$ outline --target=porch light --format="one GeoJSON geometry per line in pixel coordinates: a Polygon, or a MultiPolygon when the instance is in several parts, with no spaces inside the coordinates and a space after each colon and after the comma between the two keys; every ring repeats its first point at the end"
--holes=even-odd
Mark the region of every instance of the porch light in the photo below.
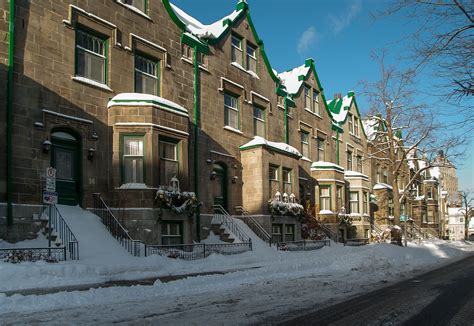
{"type": "Polygon", "coordinates": [[[42,145],[42,149],[43,153],[48,153],[50,151],[52,144],[50,140],[49,139],[45,139],[47,140],[43,141],[42,145]]]}
{"type": "Polygon", "coordinates": [[[214,171],[212,171],[210,175],[210,180],[215,180],[217,173],[214,171]]]}
{"type": "Polygon", "coordinates": [[[237,183],[238,177],[239,176],[235,176],[232,178],[232,182],[233,184],[237,183]]]}
{"type": "Polygon", "coordinates": [[[92,161],[95,153],[95,149],[92,147],[90,147],[88,151],[87,159],[90,161],[92,161]]]}

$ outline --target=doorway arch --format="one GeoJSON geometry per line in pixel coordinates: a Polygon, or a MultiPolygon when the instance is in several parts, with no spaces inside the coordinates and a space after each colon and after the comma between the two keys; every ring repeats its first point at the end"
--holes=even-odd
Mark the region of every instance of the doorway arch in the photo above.
{"type": "Polygon", "coordinates": [[[213,168],[212,174],[213,180],[213,197],[214,205],[221,205],[227,211],[227,190],[228,186],[227,181],[227,169],[225,164],[221,163],[214,163],[213,168]]]}

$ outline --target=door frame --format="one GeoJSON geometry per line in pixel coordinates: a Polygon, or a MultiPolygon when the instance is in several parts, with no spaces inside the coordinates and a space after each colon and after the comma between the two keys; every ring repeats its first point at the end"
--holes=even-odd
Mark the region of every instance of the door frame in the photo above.
{"type": "Polygon", "coordinates": [[[51,129],[50,137],[52,145],[50,159],[50,165],[53,166],[54,158],[54,147],[56,143],[59,147],[63,146],[72,149],[73,145],[75,148],[76,156],[77,160],[74,166],[76,177],[77,204],[81,206],[82,205],[83,197],[82,169],[82,139],[79,133],[69,128],[65,127],[59,127],[51,129]],[[69,134],[75,138],[75,141],[56,138],[52,135],[56,132],[63,132],[69,134]]]}
{"type": "MultiPolygon", "coordinates": [[[[228,195],[227,197],[228,192],[227,171],[227,165],[221,162],[215,162],[213,166],[213,172],[216,172],[216,174],[221,176],[222,180],[222,185],[221,183],[222,191],[222,195],[223,201],[222,206],[227,212],[228,202],[228,195]],[[216,170],[215,168],[216,165],[220,167],[222,169],[216,170]]],[[[213,203],[215,203],[215,194],[213,194],[213,203]]]]}

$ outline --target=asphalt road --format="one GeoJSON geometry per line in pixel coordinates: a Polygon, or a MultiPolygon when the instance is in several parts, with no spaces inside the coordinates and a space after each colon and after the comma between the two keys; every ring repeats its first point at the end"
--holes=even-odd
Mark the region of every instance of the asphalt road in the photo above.
{"type": "Polygon", "coordinates": [[[263,323],[268,324],[291,325],[406,325],[414,326],[425,325],[474,325],[474,255],[452,264],[416,277],[351,299],[319,310],[309,309],[294,312],[268,319],[263,323]]]}

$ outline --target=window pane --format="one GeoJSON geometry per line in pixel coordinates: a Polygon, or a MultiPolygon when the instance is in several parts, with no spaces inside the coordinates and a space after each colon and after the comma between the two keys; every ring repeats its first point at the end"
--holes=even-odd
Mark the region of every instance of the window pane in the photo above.
{"type": "Polygon", "coordinates": [[[123,2],[136,8],[144,12],[145,12],[145,4],[146,0],[122,0],[123,2]]]}
{"type": "Polygon", "coordinates": [[[176,160],[177,158],[177,144],[162,141],[161,140],[159,144],[160,146],[160,158],[163,158],[172,160],[176,160]]]}
{"type": "Polygon", "coordinates": [[[143,141],[144,140],[140,139],[127,138],[126,140],[125,138],[125,144],[124,155],[137,156],[143,156],[143,141]]]}
{"type": "Polygon", "coordinates": [[[255,119],[254,120],[254,135],[256,136],[265,137],[265,123],[259,120],[255,119]]]}
{"type": "Polygon", "coordinates": [[[170,185],[172,177],[180,175],[179,174],[179,167],[178,162],[161,159],[160,162],[160,184],[163,185],[170,185]]]}
{"type": "Polygon", "coordinates": [[[77,75],[79,76],[88,78],[99,82],[104,83],[105,73],[105,60],[104,58],[85,51],[79,48],[77,50],[77,75]]]}
{"type": "Polygon", "coordinates": [[[157,79],[152,77],[148,75],[143,74],[137,71],[136,70],[135,77],[135,90],[137,93],[141,93],[154,95],[158,95],[157,79]]]}
{"type": "Polygon", "coordinates": [[[143,160],[142,158],[138,158],[124,157],[124,183],[143,183],[143,160]]]}

